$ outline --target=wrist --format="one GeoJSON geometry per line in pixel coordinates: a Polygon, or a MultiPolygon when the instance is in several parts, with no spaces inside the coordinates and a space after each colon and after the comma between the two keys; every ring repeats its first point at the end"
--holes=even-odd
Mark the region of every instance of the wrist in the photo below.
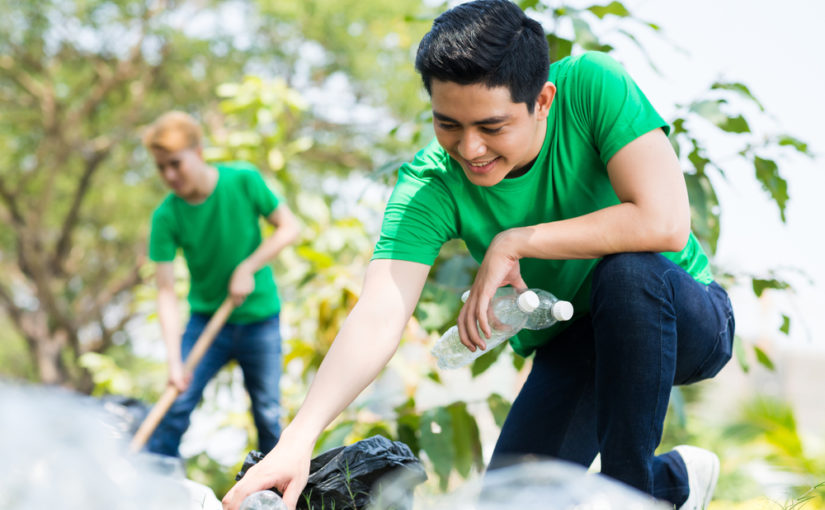
{"type": "Polygon", "coordinates": [[[494,242],[498,251],[508,258],[517,261],[525,257],[524,250],[526,238],[526,227],[516,227],[504,231],[500,233],[495,237],[494,242]]]}
{"type": "Polygon", "coordinates": [[[284,428],[279,439],[279,442],[284,442],[293,446],[312,452],[320,432],[316,433],[311,432],[309,427],[302,427],[294,421],[284,428]]]}

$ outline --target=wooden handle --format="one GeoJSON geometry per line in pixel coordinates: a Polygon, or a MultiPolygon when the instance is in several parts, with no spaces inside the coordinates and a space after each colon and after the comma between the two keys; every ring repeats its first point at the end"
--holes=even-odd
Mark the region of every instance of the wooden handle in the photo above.
{"type": "MultiPolygon", "coordinates": [[[[209,320],[186,359],[184,365],[184,377],[188,378],[194,371],[228,318],[234,308],[231,298],[227,298],[209,320]]],[[[141,424],[130,443],[130,451],[135,452],[140,451],[151,436],[155,429],[180,393],[176,387],[169,385],[158,401],[141,424]]]]}

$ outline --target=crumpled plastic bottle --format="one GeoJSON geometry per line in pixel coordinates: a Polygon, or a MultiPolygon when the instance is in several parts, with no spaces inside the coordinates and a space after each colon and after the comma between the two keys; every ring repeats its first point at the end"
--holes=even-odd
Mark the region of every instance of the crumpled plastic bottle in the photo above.
{"type": "Polygon", "coordinates": [[[287,510],[287,507],[280,496],[272,490],[261,490],[251,494],[244,499],[239,509],[240,510],[287,510]]]}

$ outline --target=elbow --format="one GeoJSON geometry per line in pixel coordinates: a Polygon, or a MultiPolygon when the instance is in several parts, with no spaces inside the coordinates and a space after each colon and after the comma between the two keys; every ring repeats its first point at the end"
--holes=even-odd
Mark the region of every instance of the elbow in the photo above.
{"type": "Polygon", "coordinates": [[[665,252],[679,252],[687,245],[690,233],[690,220],[689,215],[685,216],[682,215],[678,218],[672,218],[668,221],[662,222],[655,236],[659,245],[656,251],[665,252]]]}
{"type": "Polygon", "coordinates": [[[296,222],[290,229],[287,236],[287,244],[293,244],[297,242],[299,238],[300,234],[300,230],[296,222]]]}

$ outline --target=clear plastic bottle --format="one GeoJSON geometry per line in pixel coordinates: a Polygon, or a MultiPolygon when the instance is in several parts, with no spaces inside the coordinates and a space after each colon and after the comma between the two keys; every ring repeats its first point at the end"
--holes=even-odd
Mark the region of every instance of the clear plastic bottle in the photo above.
{"type": "Polygon", "coordinates": [[[241,504],[239,510],[287,510],[287,507],[280,496],[275,492],[271,490],[262,490],[253,493],[246,497],[241,504]]]}
{"type": "Polygon", "coordinates": [[[529,314],[528,318],[523,328],[530,330],[539,330],[547,328],[559,321],[566,321],[572,318],[574,310],[572,303],[557,298],[549,292],[542,289],[530,289],[539,297],[539,305],[533,313],[529,314]]]}
{"type": "MultiPolygon", "coordinates": [[[[438,366],[443,369],[457,368],[465,365],[489,351],[514,335],[525,325],[529,315],[539,306],[539,299],[535,292],[529,290],[519,293],[511,287],[503,287],[498,289],[491,301],[488,311],[488,320],[491,330],[491,338],[486,338],[479,327],[479,333],[485,341],[487,349],[471,351],[461,343],[457,326],[450,327],[436,343],[430,352],[437,358],[438,366]]],[[[467,292],[462,299],[466,300],[467,292]]]]}

